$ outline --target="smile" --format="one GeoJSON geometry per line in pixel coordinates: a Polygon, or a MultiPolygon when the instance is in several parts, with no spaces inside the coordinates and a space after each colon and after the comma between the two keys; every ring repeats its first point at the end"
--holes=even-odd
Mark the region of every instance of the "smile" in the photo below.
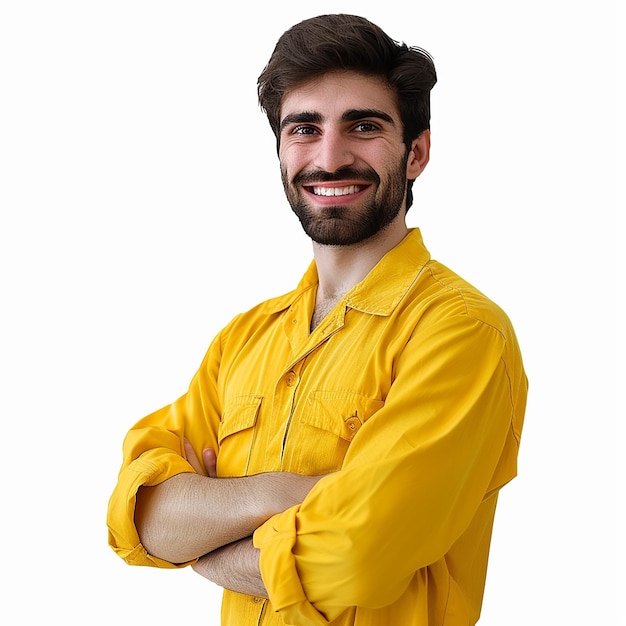
{"type": "Polygon", "coordinates": [[[363,187],[356,185],[352,185],[344,187],[312,187],[311,190],[314,195],[323,196],[343,196],[353,194],[359,192],[363,187]]]}

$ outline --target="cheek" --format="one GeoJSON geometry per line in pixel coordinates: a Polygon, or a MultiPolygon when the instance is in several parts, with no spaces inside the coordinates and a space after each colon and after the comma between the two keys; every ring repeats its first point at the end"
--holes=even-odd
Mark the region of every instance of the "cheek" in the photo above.
{"type": "Polygon", "coordinates": [[[284,178],[290,180],[306,166],[306,159],[302,151],[290,150],[285,150],[281,149],[279,152],[279,157],[281,172],[284,178]]]}

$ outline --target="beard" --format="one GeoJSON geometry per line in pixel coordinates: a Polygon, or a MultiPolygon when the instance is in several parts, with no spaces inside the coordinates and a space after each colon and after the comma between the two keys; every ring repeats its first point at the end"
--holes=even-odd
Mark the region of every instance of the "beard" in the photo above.
{"type": "Polygon", "coordinates": [[[286,170],[281,163],[281,176],[286,196],[293,211],[298,218],[306,234],[318,244],[333,246],[345,246],[358,244],[372,237],[386,228],[397,217],[404,203],[407,182],[406,177],[406,162],[404,158],[397,166],[393,168],[385,182],[381,183],[379,175],[372,169],[359,170],[351,168],[343,168],[333,173],[322,171],[300,172],[289,182],[286,170]],[[318,182],[334,182],[349,179],[370,182],[376,187],[374,197],[358,208],[341,206],[339,197],[336,205],[320,207],[311,206],[310,201],[300,188],[304,185],[312,185],[318,182]]]}

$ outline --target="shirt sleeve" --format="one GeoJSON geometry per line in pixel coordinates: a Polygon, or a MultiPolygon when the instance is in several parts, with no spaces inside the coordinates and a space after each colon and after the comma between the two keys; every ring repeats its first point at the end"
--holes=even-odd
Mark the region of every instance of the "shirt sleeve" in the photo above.
{"type": "Polygon", "coordinates": [[[483,500],[515,476],[517,453],[526,397],[526,380],[513,331],[509,337],[489,325],[469,317],[460,316],[435,323],[427,332],[416,332],[397,360],[394,380],[384,406],[363,425],[351,444],[341,470],[320,480],[302,504],[269,519],[254,535],[254,545],[261,550],[260,563],[262,576],[274,608],[281,612],[286,623],[325,624],[350,606],[384,607],[399,597],[417,571],[442,558],[469,525],[483,500]]]}
{"type": "Polygon", "coordinates": [[[194,472],[193,468],[185,459],[183,443],[185,437],[191,441],[199,459],[203,449],[207,447],[217,448],[217,430],[218,418],[216,384],[220,350],[219,335],[210,347],[186,394],[171,404],[143,418],[126,435],[123,445],[123,461],[117,482],[109,501],[107,515],[108,541],[113,550],[129,564],[170,568],[183,566],[188,564],[173,564],[150,555],[141,544],[134,522],[134,514],[137,492],[142,485],[154,486],[179,473],[194,472]]]}

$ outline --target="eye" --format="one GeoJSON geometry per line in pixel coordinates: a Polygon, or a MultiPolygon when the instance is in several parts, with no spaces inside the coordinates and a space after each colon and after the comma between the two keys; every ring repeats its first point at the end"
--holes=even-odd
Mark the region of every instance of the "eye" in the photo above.
{"type": "Polygon", "coordinates": [[[311,126],[305,125],[300,125],[294,127],[290,132],[290,134],[295,135],[312,135],[317,132],[315,128],[311,126]]]}
{"type": "Polygon", "coordinates": [[[368,133],[375,132],[380,130],[380,126],[372,122],[364,121],[357,123],[354,127],[354,131],[361,133],[368,133]]]}

